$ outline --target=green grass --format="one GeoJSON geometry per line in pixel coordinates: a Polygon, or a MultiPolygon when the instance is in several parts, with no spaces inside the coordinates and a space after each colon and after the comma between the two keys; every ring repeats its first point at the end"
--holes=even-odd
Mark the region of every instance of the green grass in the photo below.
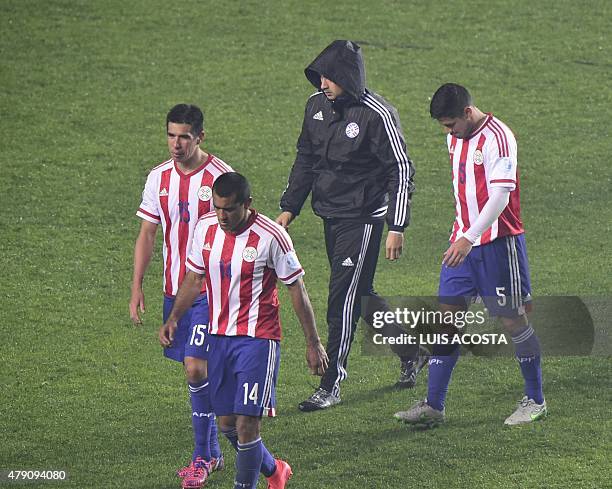
{"type": "MultiPolygon", "coordinates": [[[[127,312],[133,245],[139,223],[134,215],[148,169],[167,158],[163,120],[169,107],[183,100],[206,108],[207,148],[251,178],[257,209],[273,217],[291,165],[306,98],[313,91],[302,74],[304,66],[334,38],[362,41],[370,86],[397,106],[417,173],[417,191],[405,255],[399,263],[378,262],[377,288],[384,295],[435,295],[440,261],[453,213],[443,135],[428,114],[428,98],[441,83],[454,80],[469,87],[481,109],[494,112],[512,127],[519,141],[523,207],[535,295],[611,296],[610,122],[612,118],[611,3],[558,1],[370,2],[260,2],[62,1],[4,0],[0,5],[0,102],[3,149],[0,158],[0,270],[0,335],[0,468],[66,469],[71,480],[55,486],[87,488],[178,488],[173,470],[187,460],[191,435],[186,391],[180,368],[162,358],[155,338],[161,315],[161,264],[157,253],[145,285],[148,309],[144,328],[132,328],[127,312]]],[[[462,359],[457,368],[448,401],[448,424],[433,431],[416,431],[394,423],[391,414],[425,393],[425,379],[410,393],[390,390],[398,370],[394,358],[361,355],[358,342],[350,357],[350,376],[343,388],[343,404],[326,413],[300,414],[295,405],[311,392],[316,380],[306,374],[301,333],[282,291],[285,341],[278,392],[279,418],[263,423],[266,444],[295,467],[292,488],[421,487],[443,488],[611,487],[610,349],[600,349],[604,356],[545,358],[545,389],[552,416],[541,424],[509,430],[501,424],[521,392],[520,376],[512,359],[462,359]]],[[[306,208],[291,232],[307,274],[306,281],[323,333],[328,275],[319,220],[306,208]]],[[[225,443],[230,469],[211,480],[210,488],[231,487],[233,456],[225,443]]],[[[610,335],[609,315],[600,315],[598,329],[610,335]]]]}

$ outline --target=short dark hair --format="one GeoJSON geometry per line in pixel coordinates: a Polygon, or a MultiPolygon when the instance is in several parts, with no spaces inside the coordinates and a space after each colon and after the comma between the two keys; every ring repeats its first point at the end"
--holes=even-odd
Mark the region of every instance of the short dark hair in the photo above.
{"type": "Polygon", "coordinates": [[[169,123],[188,124],[192,126],[190,131],[192,135],[197,136],[203,131],[204,125],[204,116],[202,111],[198,106],[190,104],[177,104],[168,113],[166,119],[166,129],[169,123]]]}
{"type": "Polygon", "coordinates": [[[466,88],[460,85],[452,83],[448,83],[441,86],[433,95],[430,105],[430,114],[432,118],[437,119],[447,117],[452,118],[464,116],[464,109],[472,104],[472,97],[466,88]]]}
{"type": "Polygon", "coordinates": [[[233,195],[235,196],[235,203],[242,204],[246,202],[251,196],[251,189],[248,180],[242,175],[236,172],[229,172],[223,174],[216,179],[213,186],[213,192],[220,197],[229,197],[233,195]]]}

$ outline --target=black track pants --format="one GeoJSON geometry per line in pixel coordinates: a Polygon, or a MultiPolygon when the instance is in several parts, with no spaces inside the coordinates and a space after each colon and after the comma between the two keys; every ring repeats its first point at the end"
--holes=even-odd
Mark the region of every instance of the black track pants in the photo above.
{"type": "MultiPolygon", "coordinates": [[[[347,220],[324,220],[324,228],[326,248],[331,269],[327,314],[328,332],[328,341],[326,350],[329,358],[329,366],[321,381],[321,387],[335,395],[339,395],[341,381],[347,377],[346,369],[348,356],[358,320],[362,313],[361,308],[362,296],[371,296],[369,303],[381,307],[385,306],[384,301],[377,296],[373,288],[373,281],[377,263],[384,225],[383,222],[366,224],[347,220]]],[[[413,358],[416,354],[416,348],[411,346],[397,346],[392,349],[397,355],[413,358]]],[[[398,328],[397,333],[405,332],[398,328]]]]}

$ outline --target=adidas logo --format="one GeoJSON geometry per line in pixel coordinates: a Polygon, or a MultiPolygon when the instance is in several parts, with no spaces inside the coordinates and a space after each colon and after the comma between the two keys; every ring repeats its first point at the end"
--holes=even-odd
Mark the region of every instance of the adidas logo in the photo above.
{"type": "Polygon", "coordinates": [[[324,120],[323,116],[322,111],[318,111],[313,117],[313,119],[318,120],[324,120]]]}
{"type": "Polygon", "coordinates": [[[211,251],[211,245],[209,243],[205,243],[203,247],[203,250],[206,251],[211,251]]]}
{"type": "Polygon", "coordinates": [[[168,196],[168,192],[166,188],[163,188],[159,193],[160,198],[162,196],[168,196]]]}
{"type": "Polygon", "coordinates": [[[350,257],[348,257],[342,262],[342,266],[349,267],[353,267],[354,265],[354,264],[350,257]]]}

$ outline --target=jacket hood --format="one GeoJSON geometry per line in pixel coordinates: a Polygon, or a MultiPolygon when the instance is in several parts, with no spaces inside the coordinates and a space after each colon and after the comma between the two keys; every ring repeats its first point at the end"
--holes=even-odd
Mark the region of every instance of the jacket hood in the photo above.
{"type": "Polygon", "coordinates": [[[315,88],[319,90],[321,85],[320,76],[322,75],[340,86],[350,95],[358,101],[365,92],[366,84],[365,66],[360,46],[354,42],[346,40],[336,40],[324,49],[305,70],[305,75],[315,88]]]}

